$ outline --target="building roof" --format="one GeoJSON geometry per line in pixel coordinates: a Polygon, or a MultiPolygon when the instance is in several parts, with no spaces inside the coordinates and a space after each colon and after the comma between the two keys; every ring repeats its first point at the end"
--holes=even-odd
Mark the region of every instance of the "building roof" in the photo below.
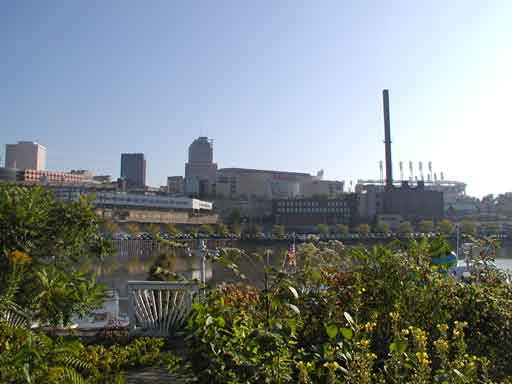
{"type": "Polygon", "coordinates": [[[222,168],[217,171],[220,172],[227,172],[248,173],[260,173],[277,174],[284,175],[297,176],[312,177],[311,174],[306,173],[292,172],[285,171],[267,170],[254,169],[238,168],[222,168]]]}

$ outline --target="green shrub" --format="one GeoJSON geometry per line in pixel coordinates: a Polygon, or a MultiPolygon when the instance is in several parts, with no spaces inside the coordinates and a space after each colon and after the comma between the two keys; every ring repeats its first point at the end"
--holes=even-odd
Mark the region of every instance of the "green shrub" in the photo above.
{"type": "Polygon", "coordinates": [[[143,337],[134,339],[125,346],[116,344],[106,347],[102,345],[84,345],[78,341],[66,341],[62,339],[53,339],[40,332],[36,332],[23,328],[10,326],[0,321],[0,383],[24,383],[29,382],[47,384],[61,382],[87,382],[92,384],[119,383],[123,376],[123,371],[134,367],[155,365],[163,361],[161,351],[164,345],[163,339],[143,337]]]}
{"type": "MultiPolygon", "coordinates": [[[[188,325],[191,335],[189,339],[190,362],[201,383],[445,383],[501,382],[512,374],[512,290],[504,275],[485,260],[474,262],[475,270],[469,280],[462,282],[448,276],[444,267],[432,267],[432,257],[443,255],[450,248],[442,238],[430,241],[410,242],[406,246],[397,242],[371,249],[341,247],[334,243],[306,244],[297,250],[299,265],[297,273],[285,274],[275,270],[267,270],[264,290],[242,285],[225,285],[212,290],[205,301],[195,304],[188,325]]],[[[495,245],[487,243],[486,248],[492,255],[495,245]]]]}

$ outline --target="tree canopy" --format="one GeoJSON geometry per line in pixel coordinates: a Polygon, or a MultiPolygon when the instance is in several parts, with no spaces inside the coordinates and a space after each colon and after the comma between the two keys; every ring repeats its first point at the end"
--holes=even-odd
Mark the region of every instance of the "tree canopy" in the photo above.
{"type": "Polygon", "coordinates": [[[450,236],[453,232],[453,225],[449,220],[445,219],[444,219],[440,221],[438,225],[438,231],[442,234],[446,236],[450,236]]]}
{"type": "Polygon", "coordinates": [[[419,222],[418,226],[418,230],[423,233],[429,233],[433,232],[434,228],[434,225],[432,220],[423,220],[419,222]]]}
{"type": "Polygon", "coordinates": [[[343,224],[337,224],[336,227],[337,232],[341,235],[344,236],[348,234],[349,233],[349,229],[347,225],[343,224]]]}
{"type": "Polygon", "coordinates": [[[467,235],[474,236],[476,235],[476,226],[474,222],[470,221],[462,221],[461,224],[461,229],[462,233],[467,235]]]}
{"type": "Polygon", "coordinates": [[[413,228],[410,222],[406,221],[405,221],[401,223],[398,228],[398,233],[400,233],[402,235],[409,235],[413,232],[413,228]]]}
{"type": "Polygon", "coordinates": [[[386,234],[390,232],[390,228],[388,224],[384,222],[381,221],[377,223],[375,227],[375,232],[380,233],[384,233],[386,234]]]}
{"type": "Polygon", "coordinates": [[[316,233],[323,236],[327,235],[329,232],[329,226],[325,224],[318,224],[316,227],[316,233]]]}
{"type": "Polygon", "coordinates": [[[360,224],[358,227],[358,231],[359,235],[363,236],[367,236],[369,234],[370,230],[370,226],[367,224],[360,224]]]}
{"type": "Polygon", "coordinates": [[[285,230],[284,226],[280,225],[274,225],[272,231],[273,236],[277,239],[283,239],[285,236],[285,230]]]}

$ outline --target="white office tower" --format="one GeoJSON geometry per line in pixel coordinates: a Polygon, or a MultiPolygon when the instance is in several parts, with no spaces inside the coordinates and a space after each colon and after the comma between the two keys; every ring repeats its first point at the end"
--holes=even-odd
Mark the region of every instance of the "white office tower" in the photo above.
{"type": "Polygon", "coordinates": [[[6,152],[5,167],[8,168],[42,170],[46,170],[46,148],[36,142],[24,141],[20,141],[16,144],[6,144],[6,152]]]}

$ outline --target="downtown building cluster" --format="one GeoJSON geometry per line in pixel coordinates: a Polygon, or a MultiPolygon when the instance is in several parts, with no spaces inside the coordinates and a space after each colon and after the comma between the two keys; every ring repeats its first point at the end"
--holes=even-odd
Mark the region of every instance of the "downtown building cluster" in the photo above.
{"type": "Polygon", "coordinates": [[[342,224],[353,227],[361,223],[387,222],[393,229],[403,221],[416,223],[422,220],[438,221],[456,211],[457,204],[468,201],[464,183],[426,180],[393,180],[392,173],[389,105],[388,92],[384,90],[384,104],[386,177],[378,181],[360,180],[355,186],[354,191],[345,191],[345,182],[341,180],[324,180],[323,170],[313,175],[309,173],[232,167],[222,169],[214,160],[213,140],[203,136],[194,139],[188,149],[188,157],[184,169],[184,175],[168,176],[166,185],[157,188],[147,186],[146,179],[147,162],[143,153],[121,153],[120,177],[114,180],[108,175],[94,175],[90,172],[82,170],[59,172],[46,170],[46,148],[37,143],[23,142],[6,145],[6,167],[0,169],[0,180],[22,183],[28,185],[41,184],[53,189],[57,197],[64,200],[76,200],[80,195],[93,193],[96,197],[94,203],[99,213],[118,221],[187,224],[211,224],[221,221],[228,221],[234,211],[238,211],[243,223],[266,225],[278,224],[297,231],[307,231],[319,224],[333,225],[342,224]]]}

